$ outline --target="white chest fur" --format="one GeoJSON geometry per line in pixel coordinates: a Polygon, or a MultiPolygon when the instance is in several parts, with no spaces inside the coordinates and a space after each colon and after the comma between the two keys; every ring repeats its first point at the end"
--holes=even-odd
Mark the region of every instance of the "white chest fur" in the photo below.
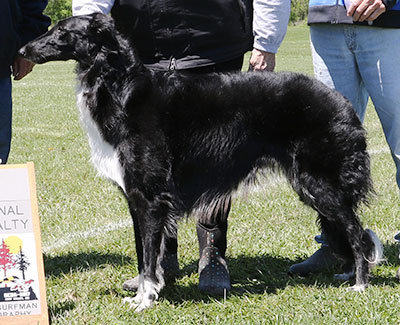
{"type": "Polygon", "coordinates": [[[94,164],[98,171],[100,176],[110,179],[116,183],[125,191],[125,188],[123,178],[123,170],[120,163],[117,150],[112,145],[105,141],[96,123],[93,119],[89,110],[86,104],[85,91],[79,87],[77,91],[77,104],[80,114],[81,122],[88,135],[89,144],[91,149],[91,162],[94,164]]]}

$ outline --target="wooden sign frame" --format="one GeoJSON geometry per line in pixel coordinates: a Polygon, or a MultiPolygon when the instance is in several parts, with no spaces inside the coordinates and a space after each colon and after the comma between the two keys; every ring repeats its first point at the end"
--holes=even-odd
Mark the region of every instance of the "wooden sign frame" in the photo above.
{"type": "Polygon", "coordinates": [[[26,164],[12,165],[0,165],[0,324],[49,324],[47,304],[41,240],[34,165],[31,161],[26,164]]]}

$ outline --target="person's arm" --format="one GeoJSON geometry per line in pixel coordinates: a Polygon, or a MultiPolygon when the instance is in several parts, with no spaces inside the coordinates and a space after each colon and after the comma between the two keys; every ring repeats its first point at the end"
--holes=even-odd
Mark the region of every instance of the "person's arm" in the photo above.
{"type": "MultiPolygon", "coordinates": [[[[50,19],[42,13],[46,7],[48,2],[47,0],[18,0],[18,4],[21,11],[22,19],[20,29],[21,46],[24,45],[35,38],[46,32],[50,24],[50,19]]],[[[31,72],[34,65],[33,63],[20,57],[15,57],[12,67],[14,79],[19,80],[31,72]]]]}
{"type": "Polygon", "coordinates": [[[85,15],[95,13],[101,13],[106,14],[110,13],[115,1],[116,0],[73,0],[72,3],[72,10],[73,16],[81,15],[85,15]]]}
{"type": "Polygon", "coordinates": [[[17,0],[21,11],[22,19],[21,24],[19,27],[22,46],[35,38],[46,32],[50,24],[50,19],[42,13],[47,6],[48,0],[17,0]]]}
{"type": "Polygon", "coordinates": [[[255,0],[253,4],[254,8],[253,24],[254,42],[250,63],[254,70],[264,70],[273,71],[275,66],[275,55],[286,33],[290,14],[290,0],[255,0]]]}

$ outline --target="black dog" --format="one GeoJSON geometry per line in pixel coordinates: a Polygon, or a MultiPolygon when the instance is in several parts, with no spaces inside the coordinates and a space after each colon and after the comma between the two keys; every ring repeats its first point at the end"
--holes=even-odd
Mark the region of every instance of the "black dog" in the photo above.
{"type": "Polygon", "coordinates": [[[357,206],[365,201],[371,189],[369,158],[366,149],[365,133],[350,103],[339,94],[315,80],[300,74],[290,73],[256,73],[214,74],[195,76],[181,72],[153,72],[144,67],[133,50],[133,45],[116,31],[113,20],[107,16],[95,14],[63,20],[47,33],[22,48],[19,54],[36,63],[72,59],[78,62],[77,71],[80,88],[78,92],[78,105],[89,136],[93,162],[102,174],[117,183],[126,195],[134,225],[140,280],[138,295],[130,302],[140,311],[152,305],[164,284],[160,261],[163,254],[163,244],[166,236],[176,236],[176,221],[178,217],[196,211],[205,220],[212,217],[212,212],[223,208],[240,183],[254,181],[257,171],[267,168],[281,170],[302,200],[317,211],[320,224],[333,251],[347,263],[355,266],[356,278],[355,290],[363,290],[367,285],[371,261],[377,259],[379,242],[372,232],[363,229],[356,214],[357,206]]]}

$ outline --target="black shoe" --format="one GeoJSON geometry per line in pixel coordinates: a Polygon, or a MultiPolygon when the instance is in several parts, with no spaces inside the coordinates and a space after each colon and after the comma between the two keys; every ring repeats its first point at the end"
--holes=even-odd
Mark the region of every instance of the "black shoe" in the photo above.
{"type": "Polygon", "coordinates": [[[319,249],[311,256],[306,260],[300,263],[292,265],[287,272],[291,275],[297,275],[305,277],[313,273],[319,273],[332,268],[339,264],[338,260],[333,254],[329,246],[324,245],[319,249]]]}
{"type": "MultiPolygon", "coordinates": [[[[396,234],[394,238],[397,243],[399,244],[399,249],[400,247],[400,232],[396,234]]],[[[399,281],[400,279],[400,267],[399,267],[396,273],[396,277],[399,281]]],[[[400,259],[400,255],[399,253],[399,257],[400,259]]]]}
{"type": "MultiPolygon", "coordinates": [[[[165,253],[161,265],[164,271],[164,279],[166,283],[175,281],[175,280],[179,274],[180,270],[179,269],[179,265],[176,252],[172,254],[170,253],[165,253]]],[[[123,285],[123,290],[130,291],[137,291],[139,286],[139,275],[135,277],[135,278],[125,281],[123,285]]]]}
{"type": "Polygon", "coordinates": [[[226,243],[226,231],[227,229],[226,224],[220,228],[216,227],[212,229],[208,229],[198,223],[196,227],[199,241],[200,260],[199,263],[199,290],[211,294],[224,296],[229,292],[231,288],[229,272],[225,259],[226,243]]]}

